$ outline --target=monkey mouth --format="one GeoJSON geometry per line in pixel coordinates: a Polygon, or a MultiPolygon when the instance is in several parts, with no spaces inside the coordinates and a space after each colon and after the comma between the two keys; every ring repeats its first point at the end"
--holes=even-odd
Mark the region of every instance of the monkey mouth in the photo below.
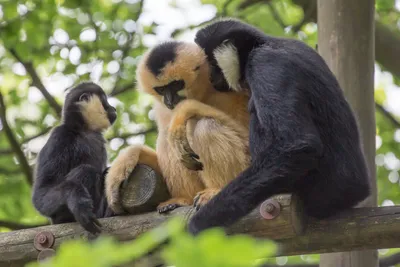
{"type": "Polygon", "coordinates": [[[175,96],[171,98],[167,97],[164,97],[164,103],[167,108],[171,110],[173,110],[179,102],[180,102],[184,99],[186,98],[176,95],[175,96]]]}

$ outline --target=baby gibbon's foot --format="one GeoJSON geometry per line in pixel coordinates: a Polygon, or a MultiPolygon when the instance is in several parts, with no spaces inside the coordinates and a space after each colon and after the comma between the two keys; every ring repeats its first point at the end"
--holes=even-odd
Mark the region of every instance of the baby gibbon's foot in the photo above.
{"type": "Polygon", "coordinates": [[[220,189],[214,189],[210,188],[212,189],[206,189],[198,193],[194,199],[194,203],[193,206],[195,207],[196,211],[198,210],[210,200],[217,194],[220,192],[220,189]]]}
{"type": "MultiPolygon", "coordinates": [[[[203,169],[203,164],[199,161],[199,157],[192,149],[189,143],[186,132],[186,126],[180,126],[176,127],[170,127],[170,133],[168,137],[170,144],[180,158],[180,160],[184,166],[190,170],[198,171],[203,169]]],[[[177,118],[174,122],[178,120],[177,118]]]]}
{"type": "Polygon", "coordinates": [[[199,157],[197,154],[188,152],[190,153],[188,153],[182,154],[181,163],[187,168],[191,170],[198,171],[203,170],[203,164],[199,161],[199,157]]]}
{"type": "Polygon", "coordinates": [[[179,152],[178,152],[181,157],[181,161],[184,166],[190,170],[192,170],[196,171],[203,170],[203,164],[198,160],[200,159],[198,155],[193,151],[186,136],[186,134],[180,141],[179,138],[176,142],[176,145],[179,152]]]}
{"type": "Polygon", "coordinates": [[[176,209],[177,208],[184,206],[188,206],[191,205],[191,201],[187,199],[183,198],[173,198],[169,200],[161,203],[158,205],[157,209],[160,214],[163,213],[165,213],[176,209]]]}

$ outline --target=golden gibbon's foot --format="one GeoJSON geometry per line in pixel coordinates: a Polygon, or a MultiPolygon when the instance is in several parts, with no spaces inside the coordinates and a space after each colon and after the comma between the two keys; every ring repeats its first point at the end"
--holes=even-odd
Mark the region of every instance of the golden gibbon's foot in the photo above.
{"type": "Polygon", "coordinates": [[[196,211],[198,210],[210,200],[217,194],[219,193],[221,189],[205,189],[197,194],[194,199],[194,203],[193,206],[195,207],[196,211]]]}
{"type": "Polygon", "coordinates": [[[161,203],[158,205],[157,209],[160,214],[163,213],[169,212],[175,210],[175,209],[183,206],[187,206],[191,205],[191,201],[187,199],[181,198],[173,198],[169,200],[161,203]]]}

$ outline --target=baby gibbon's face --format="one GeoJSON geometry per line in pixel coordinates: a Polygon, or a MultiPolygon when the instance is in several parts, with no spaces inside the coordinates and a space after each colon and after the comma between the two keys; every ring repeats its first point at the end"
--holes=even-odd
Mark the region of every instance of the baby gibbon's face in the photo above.
{"type": "Polygon", "coordinates": [[[209,79],[209,72],[208,65],[205,54],[201,48],[195,44],[179,42],[168,42],[157,46],[145,54],[143,59],[139,65],[137,73],[137,78],[139,89],[147,93],[152,94],[155,98],[164,103],[167,108],[172,109],[182,100],[186,98],[193,98],[197,94],[192,90],[195,83],[201,83],[203,79],[209,79]]]}

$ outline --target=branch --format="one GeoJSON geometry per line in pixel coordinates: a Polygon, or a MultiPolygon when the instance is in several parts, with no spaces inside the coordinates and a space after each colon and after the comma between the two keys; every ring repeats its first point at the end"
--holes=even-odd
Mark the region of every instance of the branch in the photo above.
{"type": "Polygon", "coordinates": [[[400,128],[400,122],[388,111],[381,105],[377,103],[375,103],[376,110],[377,108],[387,119],[391,121],[393,125],[397,128],[400,128]]]}
{"type": "Polygon", "coordinates": [[[307,6],[304,6],[303,11],[303,18],[301,22],[296,25],[292,28],[292,32],[297,33],[305,24],[309,22],[311,17],[315,14],[316,14],[317,6],[317,2],[315,1],[310,1],[307,6]]]}
{"type": "MultiPolygon", "coordinates": [[[[400,32],[394,27],[390,27],[384,24],[377,19],[375,19],[375,55],[376,61],[382,65],[387,70],[396,76],[400,77],[400,60],[397,60],[393,55],[400,55],[400,32]]],[[[299,6],[303,9],[304,15],[301,22],[293,27],[292,31],[297,32],[301,29],[303,25],[309,22],[317,22],[317,0],[293,0],[293,3],[299,6]]],[[[244,0],[238,7],[238,9],[244,9],[256,4],[261,3],[267,4],[272,0],[244,0]]]]}
{"type": "Polygon", "coordinates": [[[273,4],[270,2],[268,3],[267,4],[274,18],[280,26],[284,29],[288,26],[284,23],[284,22],[282,18],[280,16],[278,12],[275,8],[273,4]]]}
{"type": "MultiPolygon", "coordinates": [[[[53,127],[47,127],[38,133],[32,136],[25,138],[20,144],[20,146],[32,140],[42,136],[48,133],[52,128],[53,127]]],[[[0,155],[5,155],[13,153],[13,150],[11,149],[2,149],[4,150],[0,150],[0,155]]]]}
{"type": "Polygon", "coordinates": [[[260,3],[268,3],[272,0],[246,0],[242,2],[238,7],[238,9],[245,9],[253,5],[260,3]]]}
{"type": "Polygon", "coordinates": [[[131,82],[124,86],[120,87],[115,87],[111,92],[109,95],[110,96],[116,96],[125,92],[135,87],[136,85],[136,83],[135,82],[131,82]]]}
{"type": "Polygon", "coordinates": [[[15,175],[20,173],[20,170],[18,169],[11,170],[3,168],[0,168],[0,173],[4,175],[15,175]]]}
{"type": "Polygon", "coordinates": [[[232,0],[226,0],[224,4],[222,9],[221,16],[227,16],[228,13],[228,9],[229,5],[234,1],[232,0]]]}
{"type": "Polygon", "coordinates": [[[155,126],[150,128],[139,132],[124,134],[117,136],[115,136],[107,138],[108,141],[110,141],[115,138],[119,138],[126,139],[130,137],[139,135],[146,134],[157,131],[157,126],[156,128],[155,126]]]}
{"type": "Polygon", "coordinates": [[[52,96],[45,87],[35,69],[32,63],[33,62],[27,62],[22,59],[18,54],[15,49],[11,48],[8,48],[8,50],[13,57],[19,62],[23,65],[27,72],[30,76],[32,81],[32,85],[36,87],[42,94],[48,102],[49,104],[56,113],[58,117],[61,117],[61,112],[62,108],[61,107],[52,96]]]}
{"type": "Polygon", "coordinates": [[[24,224],[15,222],[0,220],[0,227],[9,228],[7,229],[14,230],[19,230],[33,228],[49,225],[48,223],[40,224],[24,224]]]}
{"type": "MultiPolygon", "coordinates": [[[[115,95],[126,91],[130,89],[129,88],[122,91],[118,87],[121,80],[121,76],[120,74],[122,73],[125,67],[124,60],[129,54],[132,48],[131,41],[135,39],[136,32],[134,32],[128,34],[128,39],[125,45],[122,50],[122,54],[121,59],[120,68],[116,75],[119,75],[119,76],[115,84],[114,88],[111,92],[110,95],[115,95]]],[[[133,19],[136,23],[138,20],[140,15],[142,14],[144,5],[144,0],[140,0],[138,4],[139,6],[138,10],[135,15],[133,19]]],[[[125,88],[127,87],[126,85],[125,88]]]]}
{"type": "MultiPolygon", "coordinates": [[[[397,60],[393,55],[400,55],[400,32],[396,28],[392,28],[384,24],[377,19],[375,19],[375,57],[376,61],[382,65],[386,70],[399,77],[400,77],[400,60],[397,60]]],[[[305,12],[311,4],[316,5],[316,0],[293,0],[293,3],[301,7],[305,12]]],[[[316,8],[314,11],[309,13],[307,17],[309,19],[305,23],[313,21],[316,22],[317,20],[317,13],[316,8]]]]}
{"type": "Polygon", "coordinates": [[[6,118],[6,108],[2,93],[0,91],[0,118],[2,122],[3,126],[3,128],[11,146],[18,160],[24,174],[29,184],[32,185],[33,180],[32,176],[32,172],[28,162],[23,152],[20,147],[20,146],[9,125],[6,118]]]}
{"type": "Polygon", "coordinates": [[[26,138],[20,143],[23,144],[31,141],[48,133],[52,128],[53,127],[48,127],[44,129],[38,133],[32,136],[26,138]]]}

